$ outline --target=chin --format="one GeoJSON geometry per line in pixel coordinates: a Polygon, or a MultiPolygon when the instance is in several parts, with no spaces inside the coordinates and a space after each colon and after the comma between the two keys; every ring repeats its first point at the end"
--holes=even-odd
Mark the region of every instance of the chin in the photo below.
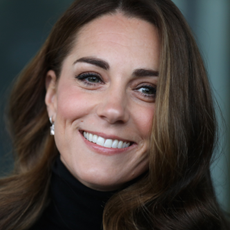
{"type": "Polygon", "coordinates": [[[87,178],[82,179],[84,178],[79,179],[81,178],[78,179],[81,183],[90,188],[95,190],[102,191],[112,191],[120,189],[124,183],[120,182],[121,183],[117,182],[111,181],[111,178],[108,178],[100,177],[93,179],[95,178],[89,178],[85,177],[87,178]]]}

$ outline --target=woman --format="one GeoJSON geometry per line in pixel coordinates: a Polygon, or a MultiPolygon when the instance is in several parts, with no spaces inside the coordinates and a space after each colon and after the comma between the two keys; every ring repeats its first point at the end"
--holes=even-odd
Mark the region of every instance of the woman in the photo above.
{"type": "Polygon", "coordinates": [[[216,201],[210,177],[210,161],[212,156],[216,135],[215,115],[209,86],[202,60],[192,35],[180,12],[170,0],[80,0],[74,2],[57,23],[41,50],[23,72],[14,85],[9,104],[9,123],[15,150],[15,174],[1,180],[0,195],[0,229],[6,229],[107,229],[227,229],[227,225],[216,201]]]}

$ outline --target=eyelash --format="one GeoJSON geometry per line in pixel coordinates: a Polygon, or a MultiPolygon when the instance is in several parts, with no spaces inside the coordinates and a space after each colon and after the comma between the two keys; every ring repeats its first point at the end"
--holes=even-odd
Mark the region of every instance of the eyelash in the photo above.
{"type": "Polygon", "coordinates": [[[152,85],[140,85],[142,86],[138,86],[136,89],[136,91],[138,91],[145,97],[150,98],[155,98],[156,96],[157,87],[152,85]],[[147,89],[151,91],[151,90],[154,91],[153,93],[149,94],[144,93],[139,91],[141,88],[143,88],[147,89]]]}
{"type": "Polygon", "coordinates": [[[104,83],[100,76],[101,75],[99,75],[95,73],[89,72],[84,72],[86,73],[82,73],[75,77],[77,78],[77,79],[81,81],[85,84],[89,86],[93,86],[98,84],[100,81],[100,83],[104,83]],[[90,77],[91,79],[93,78],[98,80],[98,82],[94,83],[89,81],[90,77]]]}
{"type": "MultiPolygon", "coordinates": [[[[80,81],[83,82],[85,85],[90,86],[95,86],[99,84],[103,84],[104,82],[99,75],[93,72],[86,72],[82,73],[75,77],[80,81]],[[89,81],[90,78],[99,81],[95,83],[89,81]]],[[[152,85],[146,84],[144,85],[138,86],[138,87],[134,89],[140,93],[140,94],[146,98],[151,99],[155,99],[156,95],[156,93],[157,87],[152,85]],[[140,91],[138,91],[142,88],[144,88],[151,91],[151,90],[154,91],[152,94],[147,94],[140,91]]]]}

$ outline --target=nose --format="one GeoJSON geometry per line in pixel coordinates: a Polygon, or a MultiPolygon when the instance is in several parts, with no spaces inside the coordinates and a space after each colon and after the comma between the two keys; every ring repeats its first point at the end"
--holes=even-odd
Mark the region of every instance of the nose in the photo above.
{"type": "Polygon", "coordinates": [[[111,124],[120,123],[126,123],[129,119],[129,112],[127,104],[127,98],[125,94],[125,93],[120,90],[112,89],[108,89],[107,93],[101,98],[100,102],[97,109],[97,115],[101,118],[105,120],[109,123],[111,124]]]}

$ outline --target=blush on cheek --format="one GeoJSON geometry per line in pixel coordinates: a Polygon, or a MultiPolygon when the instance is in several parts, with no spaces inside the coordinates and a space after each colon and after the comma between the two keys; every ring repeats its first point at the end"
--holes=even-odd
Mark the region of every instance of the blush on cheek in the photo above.
{"type": "Polygon", "coordinates": [[[149,137],[151,134],[152,127],[154,115],[154,107],[150,107],[150,108],[143,109],[139,109],[139,113],[136,113],[136,126],[138,126],[138,128],[139,132],[143,134],[143,137],[149,137]]]}
{"type": "Polygon", "coordinates": [[[86,114],[89,114],[93,106],[92,101],[92,96],[84,93],[80,90],[75,88],[75,90],[74,90],[67,88],[69,89],[65,91],[63,90],[61,91],[62,93],[58,95],[58,100],[57,109],[64,119],[69,120],[77,119],[82,116],[86,114]]]}

